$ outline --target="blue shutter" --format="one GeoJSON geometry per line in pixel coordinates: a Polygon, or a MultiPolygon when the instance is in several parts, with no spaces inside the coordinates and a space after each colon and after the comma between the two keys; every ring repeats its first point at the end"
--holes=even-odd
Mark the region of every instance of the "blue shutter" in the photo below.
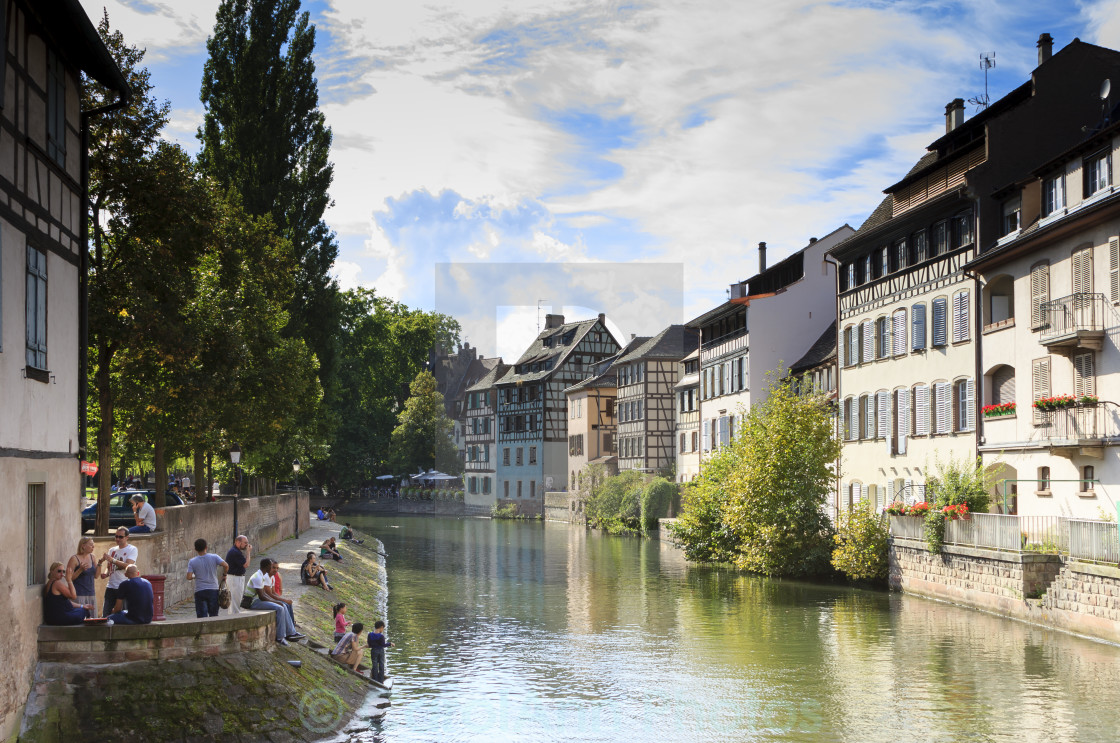
{"type": "Polygon", "coordinates": [[[936,347],[947,345],[947,315],[948,303],[946,297],[939,297],[933,301],[933,336],[931,346],[936,347]]]}
{"type": "Polygon", "coordinates": [[[911,346],[912,350],[923,350],[926,346],[926,308],[924,304],[917,304],[912,307],[911,338],[911,346]]]}

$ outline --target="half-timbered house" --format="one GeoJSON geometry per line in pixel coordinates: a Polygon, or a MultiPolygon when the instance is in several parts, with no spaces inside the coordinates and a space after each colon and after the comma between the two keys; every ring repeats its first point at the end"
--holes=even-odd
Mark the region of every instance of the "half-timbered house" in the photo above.
{"type": "Polygon", "coordinates": [[[589,465],[601,465],[606,476],[618,474],[616,401],[617,389],[617,376],[612,367],[617,354],[596,364],[589,376],[565,390],[568,412],[568,486],[570,490],[580,489],[584,484],[586,469],[589,465]]]}
{"type": "Polygon", "coordinates": [[[0,64],[0,378],[0,483],[5,515],[0,533],[4,569],[0,574],[0,602],[4,607],[6,640],[0,651],[6,681],[0,685],[0,740],[15,739],[36,660],[37,629],[42,620],[41,591],[50,561],[72,554],[80,534],[80,454],[84,449],[81,409],[85,400],[83,294],[86,274],[85,133],[91,117],[104,112],[81,110],[82,72],[125,99],[129,94],[128,84],[77,0],[6,0],[0,4],[0,38],[5,42],[0,64]]]}
{"type": "Polygon", "coordinates": [[[674,428],[677,445],[675,458],[677,482],[687,482],[693,480],[699,473],[700,457],[699,424],[699,349],[698,347],[678,363],[678,381],[674,387],[676,398],[674,428]]]}
{"type": "Polygon", "coordinates": [[[981,335],[978,283],[966,266],[983,248],[998,244],[1004,224],[1021,217],[1022,202],[1008,191],[1006,200],[991,198],[1081,140],[1101,120],[1101,80],[1120,74],[1120,54],[1076,40],[1052,57],[1050,36],[1045,34],[1039,39],[1039,64],[1028,81],[966,122],[961,98],[946,106],[946,131],[903,179],[886,189],[887,196],[854,236],[831,252],[840,263],[838,297],[841,425],[844,435],[840,508],[867,497],[880,506],[895,498],[920,499],[930,468],[950,458],[970,460],[976,456],[979,432],[975,405],[979,362],[977,338],[981,335]]]}
{"type": "Polygon", "coordinates": [[[655,336],[639,343],[632,343],[612,365],[617,377],[618,403],[618,453],[620,470],[635,470],[664,476],[670,474],[675,460],[675,386],[679,378],[681,359],[698,348],[697,330],[681,325],[671,325],[655,336]]]}
{"type": "Polygon", "coordinates": [[[766,267],[766,243],[759,244],[759,273],[747,280],[731,285],[729,300],[689,322],[688,327],[699,329],[700,419],[701,456],[730,442],[736,431],[736,423],[752,404],[765,400],[769,389],[768,373],[783,373],[784,368],[804,354],[805,348],[833,322],[836,313],[834,264],[825,260],[827,252],[855,232],[847,224],[820,239],[813,238],[808,245],[771,267],[766,267]]]}
{"type": "Polygon", "coordinates": [[[497,382],[498,458],[496,480],[498,500],[516,500],[520,498],[542,498],[545,490],[564,490],[568,483],[568,414],[565,390],[588,375],[598,362],[619,352],[619,344],[607,328],[603,314],[594,319],[565,324],[563,315],[548,314],[543,330],[521,357],[497,382]]]}
{"type": "Polygon", "coordinates": [[[496,391],[493,384],[510,369],[498,358],[478,360],[479,365],[486,371],[481,378],[473,381],[466,389],[459,407],[461,411],[458,422],[462,443],[464,474],[465,501],[468,505],[491,506],[495,503],[496,450],[496,391]]]}

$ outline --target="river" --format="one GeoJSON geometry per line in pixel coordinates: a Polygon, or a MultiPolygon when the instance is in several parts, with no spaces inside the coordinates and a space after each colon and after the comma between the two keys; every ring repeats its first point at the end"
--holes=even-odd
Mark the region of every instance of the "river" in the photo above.
{"type": "Polygon", "coordinates": [[[678,551],[656,541],[606,536],[565,524],[467,519],[381,516],[349,519],[355,527],[381,538],[389,556],[389,636],[398,646],[389,651],[388,670],[395,680],[391,707],[382,719],[346,736],[353,743],[421,741],[788,741],[1115,741],[1120,731],[1120,647],[915,597],[829,585],[770,580],[686,564],[678,551]]]}

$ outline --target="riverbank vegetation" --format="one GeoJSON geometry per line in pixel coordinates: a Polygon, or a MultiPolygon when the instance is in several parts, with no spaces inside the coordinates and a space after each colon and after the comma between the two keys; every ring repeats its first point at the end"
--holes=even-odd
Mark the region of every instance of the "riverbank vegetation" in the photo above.
{"type": "Polygon", "coordinates": [[[889,563],[888,554],[889,527],[885,516],[876,512],[868,500],[839,515],[831,559],[832,566],[852,581],[883,583],[887,580],[889,563]]]}
{"type": "Polygon", "coordinates": [[[834,529],[823,509],[831,489],[840,446],[833,434],[833,420],[828,401],[821,395],[797,395],[787,382],[772,382],[767,399],[741,415],[738,431],[730,443],[713,452],[683,500],[681,517],[671,530],[690,560],[704,562],[727,562],[746,570],[770,576],[810,577],[829,573],[834,529]]]}
{"type": "Polygon", "coordinates": [[[614,476],[604,476],[602,469],[592,472],[589,467],[589,475],[585,479],[588,494],[585,510],[588,525],[615,534],[632,534],[645,533],[657,528],[658,519],[666,517],[677,495],[677,486],[662,477],[655,477],[635,471],[626,471],[614,476]]]}

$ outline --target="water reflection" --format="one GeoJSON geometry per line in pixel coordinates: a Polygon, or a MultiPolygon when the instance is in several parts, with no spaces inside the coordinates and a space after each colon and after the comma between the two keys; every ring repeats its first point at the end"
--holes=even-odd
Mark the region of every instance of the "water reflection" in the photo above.
{"type": "Polygon", "coordinates": [[[717,741],[920,740],[1113,740],[1120,720],[1113,690],[1120,686],[1120,649],[953,606],[898,595],[745,576],[730,571],[688,566],[678,552],[657,542],[605,536],[567,525],[426,518],[377,518],[360,525],[383,540],[389,552],[389,630],[399,647],[390,657],[390,670],[397,680],[392,708],[382,721],[347,735],[353,741],[607,741],[640,738],[717,741]]]}

